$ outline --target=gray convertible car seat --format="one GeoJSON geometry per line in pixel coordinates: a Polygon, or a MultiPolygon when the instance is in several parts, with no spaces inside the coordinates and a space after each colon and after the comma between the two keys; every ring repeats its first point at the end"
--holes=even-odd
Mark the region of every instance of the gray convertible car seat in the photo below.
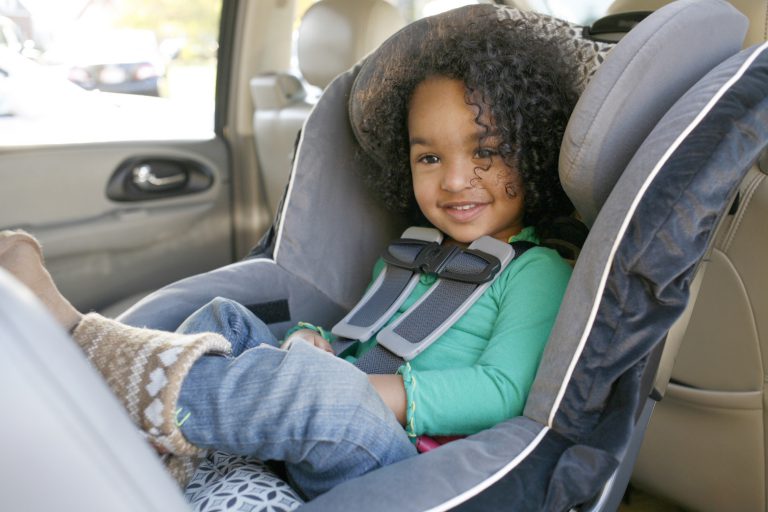
{"type": "MultiPolygon", "coordinates": [[[[244,303],[269,322],[277,336],[298,319],[331,326],[354,305],[368,281],[371,266],[387,242],[402,232],[404,220],[385,213],[356,177],[354,154],[367,145],[356,134],[347,106],[359,77],[371,74],[394,52],[414,51],[409,42],[438,26],[459,25],[474,16],[507,16],[538,24],[555,45],[565,41],[586,68],[585,77],[604,58],[578,103],[563,144],[561,180],[590,231],[575,268],[523,414],[490,429],[347,482],[299,508],[333,511],[364,507],[370,510],[563,510],[583,506],[609,511],[621,485],[612,485],[638,431],[637,417],[645,409],[664,336],[686,308],[691,281],[742,178],[768,140],[768,54],[763,46],[738,53],[746,27],[746,19],[721,0],[680,0],[646,18],[605,56],[604,46],[580,39],[579,29],[555,20],[490,5],[468,7],[409,25],[362,63],[333,81],[306,121],[287,193],[275,225],[250,259],[167,286],[130,309],[121,319],[132,324],[172,330],[190,313],[217,295],[244,303]]],[[[120,440],[140,452],[138,434],[131,436],[121,412],[91,403],[82,386],[74,393],[45,377],[57,367],[55,360],[24,367],[32,387],[12,386],[19,374],[5,371],[16,359],[2,358],[0,374],[14,377],[1,388],[38,403],[41,388],[72,410],[86,409],[90,416],[77,415],[76,424],[99,427],[100,439],[109,439],[108,420],[123,424],[120,440]]],[[[179,494],[166,479],[146,491],[132,476],[146,466],[159,472],[159,463],[118,457],[105,442],[85,447],[94,457],[77,463],[66,475],[69,495],[89,493],[89,483],[76,478],[80,465],[107,465],[130,478],[120,491],[151,500],[158,494],[179,494]]],[[[0,328],[19,355],[27,356],[29,340],[5,328],[16,309],[29,307],[28,303],[1,300],[0,328]]],[[[33,476],[16,473],[5,475],[12,503],[33,503],[28,510],[44,510],[34,498],[15,491],[33,476]]],[[[48,417],[67,447],[82,446],[86,436],[48,417]]],[[[35,338],[37,348],[63,342],[63,334],[50,327],[35,338]]],[[[4,441],[20,436],[29,423],[12,423],[4,441]]],[[[206,499],[224,509],[231,498],[221,499],[213,488],[206,499]]],[[[35,444],[14,442],[3,450],[37,450],[35,444]]],[[[5,280],[1,286],[12,298],[19,292],[5,280]]],[[[83,368],[83,377],[97,389],[91,374],[83,368]]],[[[82,360],[68,362],[80,369],[88,366],[82,360]]],[[[166,510],[179,507],[172,496],[166,510]]]]}

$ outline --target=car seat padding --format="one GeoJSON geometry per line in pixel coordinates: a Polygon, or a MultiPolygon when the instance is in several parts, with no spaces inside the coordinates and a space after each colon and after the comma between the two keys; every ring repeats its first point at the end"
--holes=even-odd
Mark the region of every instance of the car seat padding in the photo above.
{"type": "Polygon", "coordinates": [[[596,72],[594,84],[586,89],[579,99],[576,109],[579,115],[571,116],[560,152],[560,179],[583,220],[590,227],[602,205],[637,148],[656,123],[678,98],[709,70],[736,52],[741,47],[748,21],[731,7],[718,0],[699,1],[681,0],[651,14],[649,22],[639,24],[624,36],[621,43],[612,52],[612,56],[596,72]],[[723,11],[722,19],[711,16],[714,11],[723,11]]]}

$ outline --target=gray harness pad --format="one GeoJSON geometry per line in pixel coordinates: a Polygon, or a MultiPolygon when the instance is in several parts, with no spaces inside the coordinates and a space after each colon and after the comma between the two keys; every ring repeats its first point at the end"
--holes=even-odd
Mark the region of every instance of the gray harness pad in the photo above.
{"type": "Polygon", "coordinates": [[[356,366],[368,374],[393,374],[406,361],[410,361],[436,340],[467,311],[506,266],[529,246],[515,250],[511,245],[486,236],[475,241],[466,249],[450,246],[441,246],[437,240],[427,243],[422,241],[436,236],[427,232],[412,233],[412,229],[423,230],[427,228],[409,228],[403,235],[404,239],[393,243],[387,250],[384,257],[388,265],[357,306],[331,331],[335,334],[349,339],[337,341],[334,345],[337,351],[343,350],[356,341],[370,339],[378,329],[377,344],[357,360],[356,366]],[[417,281],[419,273],[434,273],[439,277],[433,286],[393,323],[381,329],[410,294],[417,281]],[[411,235],[419,235],[418,242],[411,235]],[[378,316],[383,310],[384,316],[378,316]]]}
{"type": "MultiPolygon", "coordinates": [[[[384,324],[408,297],[418,281],[418,275],[415,268],[406,268],[402,266],[388,265],[379,275],[355,307],[339,322],[331,330],[336,336],[354,341],[370,339],[384,324]]],[[[430,228],[409,227],[402,235],[402,243],[394,243],[388,247],[387,252],[409,266],[414,267],[421,250],[430,243],[440,244],[444,236],[438,230],[430,228]]]]}

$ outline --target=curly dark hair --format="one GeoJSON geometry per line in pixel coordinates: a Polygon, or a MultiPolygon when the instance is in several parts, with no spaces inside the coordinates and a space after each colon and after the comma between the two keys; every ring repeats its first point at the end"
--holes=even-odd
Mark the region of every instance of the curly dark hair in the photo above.
{"type": "Polygon", "coordinates": [[[496,132],[501,140],[498,151],[505,163],[519,174],[524,188],[524,224],[535,227],[539,236],[546,236],[554,218],[572,213],[573,206],[563,190],[558,177],[558,153],[565,128],[578,96],[575,66],[566,63],[558,46],[543,37],[522,20],[502,19],[492,11],[488,14],[470,19],[451,17],[427,19],[416,43],[412,39],[390,49],[398,55],[378,71],[376,92],[360,91],[351,99],[358,102],[359,128],[366,137],[370,157],[377,162],[359,166],[364,179],[391,210],[408,213],[411,222],[425,222],[416,204],[411,185],[407,123],[409,101],[416,86],[427,77],[437,75],[463,81],[466,87],[466,102],[480,109],[475,121],[490,133],[490,127],[482,123],[484,110],[488,109],[496,132]]]}

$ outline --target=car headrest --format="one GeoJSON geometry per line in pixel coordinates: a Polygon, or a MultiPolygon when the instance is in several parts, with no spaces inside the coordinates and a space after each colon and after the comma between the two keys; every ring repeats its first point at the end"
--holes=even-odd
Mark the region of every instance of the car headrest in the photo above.
{"type": "MultiPolygon", "coordinates": [[[[613,45],[585,39],[581,27],[546,15],[497,5],[483,4],[467,6],[413,22],[387,40],[363,62],[350,93],[349,111],[351,127],[362,149],[379,165],[387,161],[375,137],[365,130],[365,104],[384,104],[398,83],[405,83],[419,71],[408,65],[421,53],[424,42],[432,37],[442,37],[447,33],[460,37],[468,26],[503,19],[519,21],[530,27],[544,39],[560,46],[568,61],[573,63],[578,83],[575,88],[580,92],[613,45]]],[[[515,30],[510,29],[510,37],[514,37],[515,30]]]]}
{"type": "Polygon", "coordinates": [[[560,155],[560,181],[586,225],[591,226],[609,193],[641,143],[662,116],[688,89],[711,69],[738,51],[747,27],[747,19],[733,7],[722,0],[678,0],[655,11],[624,36],[605,59],[579,99],[566,129],[560,155]]]}
{"type": "Polygon", "coordinates": [[[321,0],[310,7],[302,18],[298,34],[297,52],[300,71],[309,84],[324,88],[331,82],[334,77],[350,68],[392,34],[405,25],[405,21],[396,7],[384,0],[321,0]]]}
{"type": "MultiPolygon", "coordinates": [[[[760,43],[768,39],[768,2],[751,0],[729,0],[731,4],[748,17],[750,24],[744,43],[744,48],[755,44],[760,43]]],[[[607,14],[615,14],[634,11],[649,11],[656,10],[672,1],[673,0],[616,0],[607,8],[607,14]]]]}

